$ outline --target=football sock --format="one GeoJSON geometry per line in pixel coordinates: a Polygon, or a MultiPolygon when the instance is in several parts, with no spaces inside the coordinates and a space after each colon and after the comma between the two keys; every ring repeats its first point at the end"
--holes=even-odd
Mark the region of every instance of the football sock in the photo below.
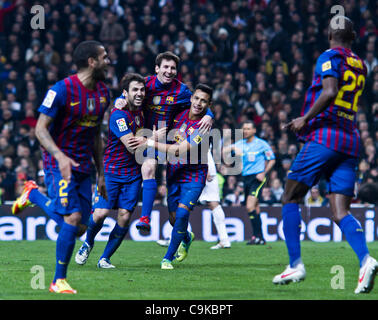
{"type": "Polygon", "coordinates": [[[301,224],[301,217],[300,212],[299,205],[295,203],[290,203],[283,205],[282,209],[283,227],[283,231],[285,236],[285,240],[289,256],[290,262],[290,267],[295,267],[301,260],[300,236],[301,224]]]}
{"type": "Polygon", "coordinates": [[[43,194],[37,189],[32,189],[30,192],[29,197],[29,201],[37,205],[44,210],[47,215],[52,219],[61,227],[64,222],[64,220],[63,216],[55,212],[50,208],[51,200],[51,199],[47,197],[43,194]]]}
{"type": "Polygon", "coordinates": [[[256,217],[256,229],[257,227],[256,233],[256,237],[261,238],[259,239],[263,239],[262,230],[262,223],[260,214],[257,214],[256,217]]]}
{"type": "Polygon", "coordinates": [[[56,267],[55,274],[53,282],[55,283],[57,279],[66,278],[67,269],[70,259],[72,255],[75,244],[76,236],[79,230],[79,227],[74,226],[65,222],[64,221],[62,225],[57,239],[56,246],[56,267]]]}
{"type": "Polygon", "coordinates": [[[253,236],[257,236],[258,224],[257,219],[257,215],[256,210],[254,210],[248,213],[250,219],[252,230],[252,232],[253,236]]]}
{"type": "Polygon", "coordinates": [[[96,223],[93,219],[93,214],[92,214],[89,219],[89,220],[86,237],[85,243],[86,241],[89,246],[93,247],[94,243],[94,240],[96,236],[103,226],[104,220],[102,220],[96,223]]]}
{"type": "Polygon", "coordinates": [[[150,217],[153,205],[157,191],[157,184],[155,179],[148,179],[143,181],[142,199],[143,199],[142,209],[141,216],[146,216],[150,217]]]}
{"type": "Polygon", "coordinates": [[[129,226],[123,227],[119,226],[117,222],[116,224],[109,236],[109,239],[102,255],[99,259],[105,258],[110,259],[110,258],[118,248],[121,244],[123,240],[129,229],[129,226]]]}
{"type": "Polygon", "coordinates": [[[366,243],[365,235],[360,223],[350,214],[348,214],[339,222],[339,226],[349,244],[352,248],[356,254],[358,258],[360,263],[360,268],[363,264],[364,259],[369,253],[366,243]]]}
{"type": "Polygon", "coordinates": [[[216,227],[219,239],[222,242],[228,242],[228,236],[225,223],[225,215],[221,205],[219,205],[213,210],[212,211],[213,219],[215,226],[216,227]]]}
{"type": "Polygon", "coordinates": [[[176,220],[174,226],[172,230],[171,240],[166,254],[164,258],[172,261],[177,250],[181,242],[181,241],[190,242],[190,235],[187,230],[189,219],[189,211],[183,208],[179,207],[176,211],[176,220]]]}

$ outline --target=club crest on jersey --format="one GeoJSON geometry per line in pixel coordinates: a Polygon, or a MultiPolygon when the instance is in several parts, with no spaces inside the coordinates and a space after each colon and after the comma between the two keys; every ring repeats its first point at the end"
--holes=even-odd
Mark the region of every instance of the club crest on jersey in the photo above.
{"type": "Polygon", "coordinates": [[[153,104],[155,105],[159,105],[161,101],[161,96],[154,96],[153,99],[153,104]]]}
{"type": "Polygon", "coordinates": [[[174,97],[172,96],[167,96],[166,99],[166,103],[168,104],[172,104],[174,101],[174,97]]]}
{"type": "Polygon", "coordinates": [[[124,132],[125,131],[128,129],[126,122],[124,118],[122,118],[117,120],[116,121],[117,125],[120,132],[124,132]]]}
{"type": "Polygon", "coordinates": [[[87,101],[87,108],[91,113],[95,108],[95,99],[93,98],[88,98],[87,101]]]}
{"type": "Polygon", "coordinates": [[[68,198],[66,197],[62,198],[60,200],[62,206],[65,207],[68,205],[68,198]]]}
{"type": "Polygon", "coordinates": [[[106,97],[101,96],[100,99],[100,103],[103,108],[104,108],[107,102],[107,101],[106,97]]]}

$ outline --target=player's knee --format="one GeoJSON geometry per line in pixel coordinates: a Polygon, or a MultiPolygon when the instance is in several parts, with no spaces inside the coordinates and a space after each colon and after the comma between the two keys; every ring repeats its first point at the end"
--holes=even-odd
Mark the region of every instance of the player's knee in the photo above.
{"type": "Polygon", "coordinates": [[[127,227],[125,226],[129,225],[131,214],[130,212],[126,210],[123,210],[118,212],[118,224],[122,227],[127,227]]]}
{"type": "Polygon", "coordinates": [[[109,212],[109,210],[105,209],[96,209],[94,213],[93,214],[93,219],[95,222],[99,222],[104,220],[107,216],[109,212]]]}
{"type": "Polygon", "coordinates": [[[154,179],[155,177],[156,165],[154,161],[150,161],[150,159],[149,159],[145,161],[142,166],[141,169],[143,180],[150,179],[154,179]]]}
{"type": "Polygon", "coordinates": [[[69,224],[76,226],[78,226],[80,225],[82,216],[80,212],[75,212],[68,215],[64,216],[64,221],[69,224]]]}

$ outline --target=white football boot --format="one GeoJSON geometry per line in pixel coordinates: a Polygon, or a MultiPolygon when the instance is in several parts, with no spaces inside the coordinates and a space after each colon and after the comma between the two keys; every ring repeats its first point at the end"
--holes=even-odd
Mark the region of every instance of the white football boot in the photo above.
{"type": "Polygon", "coordinates": [[[291,268],[289,264],[284,271],[280,274],[276,275],[273,279],[273,283],[276,284],[287,284],[291,282],[298,282],[304,280],[306,276],[306,273],[305,268],[303,263],[298,263],[295,267],[291,268]]]}
{"type": "Polygon", "coordinates": [[[357,286],[354,292],[355,294],[364,293],[369,293],[372,289],[374,285],[374,280],[375,276],[378,271],[378,262],[373,258],[369,256],[364,264],[360,269],[359,274],[359,278],[357,286]]]}

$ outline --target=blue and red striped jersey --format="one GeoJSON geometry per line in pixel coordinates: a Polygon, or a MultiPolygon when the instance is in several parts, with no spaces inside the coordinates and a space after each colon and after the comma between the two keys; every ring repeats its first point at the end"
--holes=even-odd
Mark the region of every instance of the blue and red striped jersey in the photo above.
{"type": "Polygon", "coordinates": [[[143,128],[144,124],[144,119],[142,110],[130,111],[131,110],[113,108],[109,120],[109,128],[108,139],[104,154],[104,170],[105,174],[111,174],[118,177],[123,181],[128,182],[132,181],[141,176],[140,165],[136,162],[134,154],[130,153],[120,139],[125,135],[132,133],[135,135],[139,129],[143,128]]]}
{"type": "Polygon", "coordinates": [[[358,100],[364,88],[367,70],[363,61],[349,49],[341,47],[337,47],[328,50],[321,54],[317,60],[312,83],[306,94],[301,116],[307,113],[322,92],[322,79],[328,76],[337,78],[339,90],[337,96],[325,110],[309,121],[305,128],[300,131],[297,137],[302,141],[313,141],[323,145],[333,150],[357,157],[360,151],[360,138],[356,123],[356,116],[358,109],[358,100]]]}
{"type": "Polygon", "coordinates": [[[167,180],[181,183],[192,182],[199,182],[205,184],[208,170],[207,157],[209,146],[203,143],[202,144],[204,135],[199,133],[199,120],[191,120],[188,118],[189,112],[189,108],[175,117],[173,126],[175,142],[180,143],[186,140],[192,145],[191,150],[185,155],[185,159],[173,158],[174,161],[168,157],[167,172],[167,180]]]}
{"type": "Polygon", "coordinates": [[[190,100],[192,94],[189,88],[183,83],[176,79],[175,79],[169,84],[164,85],[158,80],[156,75],[152,76],[146,77],[146,95],[143,107],[145,119],[145,127],[152,130],[154,124],[158,128],[166,126],[171,127],[174,117],[185,109],[189,108],[191,103],[190,100]],[[165,126],[158,126],[158,121],[165,121],[165,126]]]}
{"type": "MultiPolygon", "coordinates": [[[[109,91],[103,82],[97,82],[95,90],[89,90],[83,85],[75,74],[64,79],[58,82],[49,89],[38,111],[54,119],[48,130],[51,136],[58,147],[63,153],[80,164],[80,166],[72,169],[84,173],[89,173],[93,168],[92,159],[94,148],[93,139],[102,121],[105,112],[109,105],[110,99],[109,91]]],[[[58,168],[58,161],[42,147],[44,168],[58,168]]]]}

